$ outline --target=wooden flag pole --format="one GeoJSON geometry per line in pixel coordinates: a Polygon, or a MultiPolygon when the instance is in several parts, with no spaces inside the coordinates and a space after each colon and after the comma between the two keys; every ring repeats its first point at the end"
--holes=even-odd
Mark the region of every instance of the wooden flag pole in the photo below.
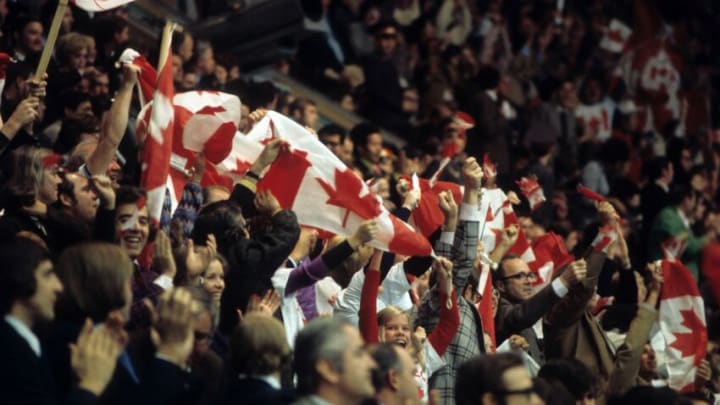
{"type": "Polygon", "coordinates": [[[164,26],[162,34],[158,63],[157,68],[157,74],[159,79],[160,74],[167,60],[168,55],[170,51],[170,43],[172,39],[172,35],[177,23],[167,21],[164,26]]]}
{"type": "Polygon", "coordinates": [[[36,69],[35,76],[36,80],[42,80],[42,78],[46,72],[59,32],[60,27],[65,14],[65,11],[68,5],[68,0],[59,0],[52,22],[45,45],[40,60],[36,69]]]}

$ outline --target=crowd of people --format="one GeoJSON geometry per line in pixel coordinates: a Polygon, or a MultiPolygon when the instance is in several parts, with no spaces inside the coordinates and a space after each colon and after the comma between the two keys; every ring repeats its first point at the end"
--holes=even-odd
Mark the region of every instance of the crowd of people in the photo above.
{"type": "MultiPolygon", "coordinates": [[[[638,99],[611,78],[621,59],[599,47],[604,28],[612,18],[628,18],[633,2],[570,2],[559,10],[555,1],[302,1],[309,35],[299,42],[296,56],[276,66],[368,118],[348,131],[321,118],[314,100],[280,91],[271,83],[245,78],[234,55],[215,54],[211,42],[197,41],[187,28],[172,35],[172,62],[175,91],[214,90],[235,94],[243,101],[237,136],[243,136],[271,109],[296,120],[359,176],[397,218],[417,224],[424,194],[412,185],[412,176],[456,185],[433,195],[442,220],[427,236],[434,249],[433,256],[405,256],[371,247],[380,232],[377,220],[367,219],[347,235],[331,235],[300,223],[297,215],[258,183],[287,145],[280,139],[271,139],[231,188],[203,182],[210,163],[201,153],[194,161],[177,208],[156,221],[148,211],[148,190],[141,188],[144,141],[134,130],[140,108],[140,68],[117,60],[128,46],[157,61],[157,49],[130,39],[125,7],[95,14],[68,6],[46,77],[34,77],[56,1],[0,1],[3,81],[0,138],[0,391],[7,404],[103,403],[162,404],[556,404],[715,403],[720,396],[720,206],[720,142],[710,129],[688,123],[688,95],[679,118],[660,130],[646,127],[638,99]],[[705,319],[688,333],[709,335],[687,387],[670,388],[668,370],[656,343],[658,313],[664,289],[664,270],[657,260],[676,247],[677,259],[687,266],[704,299],[705,319]],[[511,253],[521,237],[531,243],[556,234],[564,255],[546,281],[524,256],[511,253]],[[490,214],[479,208],[494,190],[504,190],[518,220],[498,230],[495,246],[484,246],[490,214]],[[519,200],[528,192],[515,183],[522,178],[536,180],[547,201],[536,204],[519,200]],[[608,105],[609,122],[591,122],[584,113],[608,105]],[[385,140],[381,129],[391,130],[407,142],[402,148],[385,140]],[[594,241],[602,229],[613,233],[608,245],[596,250],[594,241]],[[578,187],[581,183],[599,197],[591,203],[578,187]],[[483,269],[493,272],[487,289],[483,269]]],[[[707,39],[710,10],[698,5],[672,21],[690,44],[682,50],[688,92],[706,86],[709,118],[714,115],[712,73],[705,68],[717,56],[707,39]]]]}

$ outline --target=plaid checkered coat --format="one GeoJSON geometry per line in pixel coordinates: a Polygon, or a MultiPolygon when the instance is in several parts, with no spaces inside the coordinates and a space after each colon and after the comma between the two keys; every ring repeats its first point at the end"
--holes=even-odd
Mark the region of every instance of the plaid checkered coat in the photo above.
{"type": "MultiPolygon", "coordinates": [[[[465,361],[484,352],[482,324],[478,313],[474,305],[466,300],[462,294],[472,273],[476,254],[476,249],[479,233],[479,220],[460,220],[457,227],[453,246],[439,240],[434,247],[437,255],[451,258],[453,263],[453,282],[456,293],[460,318],[460,327],[443,357],[447,365],[439,370],[431,376],[431,387],[439,390],[443,404],[454,405],[454,386],[458,368],[465,361]]],[[[424,298],[418,312],[418,325],[423,326],[429,335],[438,323],[439,319],[439,307],[437,286],[434,286],[424,298]]],[[[477,206],[465,206],[461,209],[473,209],[477,211],[477,206]]],[[[460,218],[464,216],[461,210],[460,218]]]]}

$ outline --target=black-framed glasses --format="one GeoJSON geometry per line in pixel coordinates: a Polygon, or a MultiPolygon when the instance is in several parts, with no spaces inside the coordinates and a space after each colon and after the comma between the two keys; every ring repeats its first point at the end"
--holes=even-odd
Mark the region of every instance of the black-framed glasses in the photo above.
{"type": "Polygon", "coordinates": [[[522,272],[513,275],[502,278],[501,280],[507,280],[512,279],[520,281],[524,281],[528,280],[532,282],[536,281],[537,279],[537,274],[533,272],[522,272]]]}

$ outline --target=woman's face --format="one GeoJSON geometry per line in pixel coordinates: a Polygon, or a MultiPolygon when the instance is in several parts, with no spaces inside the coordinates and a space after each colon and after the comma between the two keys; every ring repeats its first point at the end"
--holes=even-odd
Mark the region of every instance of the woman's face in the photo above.
{"type": "Polygon", "coordinates": [[[58,199],[58,186],[62,181],[58,174],[58,165],[54,165],[43,170],[41,182],[38,192],[38,200],[46,204],[50,204],[54,202],[58,199]]]}
{"type": "Polygon", "coordinates": [[[225,287],[224,272],[223,266],[219,260],[213,260],[204,273],[204,283],[203,285],[206,290],[211,293],[214,301],[219,303],[223,291],[225,287]]]}
{"type": "Polygon", "coordinates": [[[408,316],[405,314],[400,314],[393,318],[392,318],[385,323],[383,329],[384,333],[383,340],[386,342],[390,342],[395,343],[407,349],[411,342],[411,330],[408,316]]]}

